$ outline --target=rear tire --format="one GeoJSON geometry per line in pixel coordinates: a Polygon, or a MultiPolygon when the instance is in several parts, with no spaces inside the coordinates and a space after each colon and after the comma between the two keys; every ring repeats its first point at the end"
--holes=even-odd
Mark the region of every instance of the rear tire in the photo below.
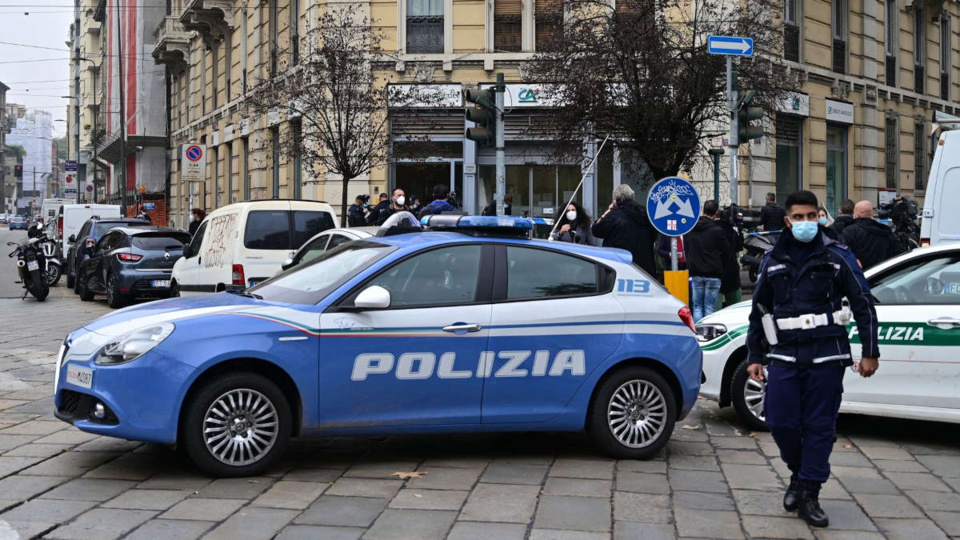
{"type": "Polygon", "coordinates": [[[94,294],[89,288],[89,277],[84,274],[79,274],[77,280],[78,278],[78,283],[80,300],[86,302],[94,300],[94,294]]]}
{"type": "Polygon", "coordinates": [[[66,284],[67,288],[74,289],[74,292],[76,292],[76,279],[74,275],[68,270],[67,275],[67,279],[66,284]]]}
{"type": "Polygon", "coordinates": [[[30,272],[31,287],[30,285],[30,293],[40,302],[44,302],[49,293],[49,288],[46,283],[44,274],[38,270],[34,270],[30,272]]]}
{"type": "Polygon", "coordinates": [[[291,434],[292,422],[290,407],[285,396],[273,382],[259,375],[241,372],[209,380],[183,409],[185,413],[181,419],[179,440],[187,456],[202,470],[216,477],[239,477],[256,475],[270,467],[284,452],[291,434]]]}
{"type": "Polygon", "coordinates": [[[170,297],[173,298],[180,297],[180,288],[177,282],[173,281],[171,286],[170,293],[170,297]]]}
{"type": "Polygon", "coordinates": [[[744,359],[736,368],[731,379],[730,395],[732,404],[738,415],[751,431],[770,431],[764,420],[765,414],[764,402],[765,400],[766,382],[758,383],[750,378],[747,372],[748,360],[744,359]]]}
{"type": "Polygon", "coordinates": [[[617,459],[647,459],[658,453],[668,441],[673,431],[676,418],[676,400],[673,390],[663,377],[649,368],[633,366],[620,369],[607,379],[595,393],[590,410],[588,429],[596,444],[617,459]]]}
{"type": "Polygon", "coordinates": [[[51,263],[47,262],[47,267],[46,276],[45,276],[47,285],[50,287],[56,286],[60,279],[62,274],[62,269],[59,264],[51,263]]]}
{"type": "Polygon", "coordinates": [[[107,303],[110,308],[117,309],[122,308],[127,302],[127,298],[119,291],[114,274],[109,274],[106,286],[107,298],[107,303]]]}

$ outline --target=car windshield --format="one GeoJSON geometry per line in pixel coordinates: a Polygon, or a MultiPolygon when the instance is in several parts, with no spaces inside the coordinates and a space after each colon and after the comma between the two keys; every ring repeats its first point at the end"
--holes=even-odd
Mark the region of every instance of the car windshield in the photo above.
{"type": "Polygon", "coordinates": [[[326,252],[318,258],[298,266],[248,290],[249,294],[265,300],[308,305],[316,304],[328,294],[360,272],[396,249],[394,247],[370,241],[355,241],[337,247],[326,252]]]}

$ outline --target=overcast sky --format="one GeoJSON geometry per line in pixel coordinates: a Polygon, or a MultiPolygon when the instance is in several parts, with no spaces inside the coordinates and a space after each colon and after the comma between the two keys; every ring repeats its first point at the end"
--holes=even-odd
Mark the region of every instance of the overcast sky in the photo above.
{"type": "MultiPolygon", "coordinates": [[[[41,108],[52,114],[55,119],[65,119],[68,100],[60,98],[70,93],[71,77],[69,62],[70,52],[65,44],[73,18],[72,0],[0,0],[0,77],[0,79],[10,89],[7,94],[7,103],[21,103],[30,108],[41,108]],[[14,43],[59,49],[61,51],[14,46],[4,43],[14,43]]],[[[54,121],[55,136],[63,136],[66,131],[66,123],[54,121]]]]}

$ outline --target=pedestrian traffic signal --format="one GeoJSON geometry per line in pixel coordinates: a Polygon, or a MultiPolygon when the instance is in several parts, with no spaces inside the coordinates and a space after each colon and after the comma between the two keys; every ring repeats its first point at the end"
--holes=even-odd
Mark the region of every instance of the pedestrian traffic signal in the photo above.
{"type": "Polygon", "coordinates": [[[466,90],[465,99],[468,103],[472,103],[476,106],[468,106],[465,110],[466,120],[476,123],[478,127],[466,128],[465,138],[486,146],[495,146],[496,142],[497,115],[495,90],[491,88],[485,90],[466,90]]]}
{"type": "Polygon", "coordinates": [[[750,121],[762,120],[764,113],[763,109],[759,107],[750,106],[755,97],[756,93],[753,89],[743,93],[737,107],[737,144],[743,144],[748,142],[753,139],[758,139],[763,137],[763,126],[752,126],[750,121]]]}
{"type": "Polygon", "coordinates": [[[22,178],[23,176],[23,169],[22,165],[15,165],[14,172],[14,177],[17,178],[22,178]]]}

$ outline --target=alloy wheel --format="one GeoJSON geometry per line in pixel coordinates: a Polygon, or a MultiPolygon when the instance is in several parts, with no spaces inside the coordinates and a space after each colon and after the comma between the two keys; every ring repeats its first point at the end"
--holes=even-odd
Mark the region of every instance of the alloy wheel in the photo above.
{"type": "Polygon", "coordinates": [[[667,423],[667,407],[663,394],[655,385],[648,381],[636,379],[625,382],[611,396],[607,410],[607,418],[610,431],[621,444],[630,448],[643,448],[655,442],[663,431],[667,423]]]}
{"type": "MultiPolygon", "coordinates": [[[[763,422],[765,422],[765,411],[764,407],[766,388],[766,378],[762,382],[758,382],[747,376],[744,386],[744,401],[747,408],[753,416],[763,422]]],[[[764,375],[766,375],[766,368],[764,368],[764,375]]]]}
{"type": "Polygon", "coordinates": [[[232,466],[242,466],[255,463],[270,452],[277,440],[279,429],[278,415],[275,406],[266,396],[255,390],[249,389],[234,389],[223,394],[212,403],[205,414],[203,424],[203,439],[209,454],[222,463],[232,466]]]}

